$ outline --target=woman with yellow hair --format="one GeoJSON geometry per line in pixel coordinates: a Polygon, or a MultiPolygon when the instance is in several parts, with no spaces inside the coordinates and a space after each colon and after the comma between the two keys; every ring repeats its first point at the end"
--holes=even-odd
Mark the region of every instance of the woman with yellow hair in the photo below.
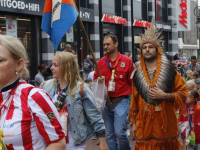
{"type": "Polygon", "coordinates": [[[62,124],[65,130],[67,146],[67,150],[84,150],[86,146],[85,143],[94,133],[99,138],[100,142],[99,149],[102,150],[108,150],[105,137],[105,128],[104,123],[102,119],[101,114],[96,105],[95,99],[92,92],[88,86],[84,84],[79,74],[79,70],[78,66],[77,61],[74,55],[68,52],[63,53],[58,51],[52,61],[52,66],[51,68],[54,79],[48,81],[41,84],[41,85],[49,94],[52,97],[53,101],[57,108],[60,114],[62,124]]]}
{"type": "Polygon", "coordinates": [[[42,89],[36,88],[25,81],[29,76],[29,74],[25,64],[25,60],[27,60],[27,54],[25,49],[21,42],[16,38],[9,36],[4,35],[0,35],[0,149],[7,150],[5,149],[14,150],[50,150],[54,149],[59,150],[65,150],[66,148],[65,141],[64,136],[65,138],[64,130],[62,130],[61,121],[58,113],[55,107],[52,103],[51,99],[46,92],[42,89]]]}

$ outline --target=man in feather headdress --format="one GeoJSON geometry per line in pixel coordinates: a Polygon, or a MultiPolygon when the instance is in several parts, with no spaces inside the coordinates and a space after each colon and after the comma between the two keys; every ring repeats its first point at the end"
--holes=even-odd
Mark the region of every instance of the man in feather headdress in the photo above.
{"type": "Polygon", "coordinates": [[[135,137],[137,141],[136,143],[135,150],[176,150],[180,149],[181,145],[178,139],[178,128],[176,112],[178,108],[180,113],[185,111],[184,103],[186,98],[186,86],[184,81],[172,64],[167,58],[164,51],[161,48],[162,37],[161,32],[158,32],[156,27],[154,30],[154,25],[152,21],[151,27],[147,29],[142,37],[142,40],[140,45],[141,51],[141,56],[140,61],[137,62],[135,71],[132,74],[133,81],[132,92],[132,101],[130,106],[129,115],[132,122],[132,131],[133,137],[135,137]]]}

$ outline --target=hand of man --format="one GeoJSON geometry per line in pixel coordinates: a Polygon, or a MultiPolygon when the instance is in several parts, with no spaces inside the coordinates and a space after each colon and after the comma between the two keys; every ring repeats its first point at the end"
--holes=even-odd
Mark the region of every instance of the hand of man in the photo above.
{"type": "Polygon", "coordinates": [[[136,124],[134,122],[132,125],[131,131],[133,138],[136,138],[136,124]]]}
{"type": "Polygon", "coordinates": [[[160,89],[156,87],[153,87],[155,88],[151,88],[149,91],[149,94],[150,98],[155,99],[164,99],[166,93],[164,92],[160,89]]]}
{"type": "Polygon", "coordinates": [[[101,84],[103,84],[105,79],[104,77],[100,78],[99,76],[98,81],[98,83],[101,84]]]}
{"type": "Polygon", "coordinates": [[[100,137],[99,140],[100,141],[99,150],[109,150],[106,142],[106,138],[104,137],[100,137]]]}

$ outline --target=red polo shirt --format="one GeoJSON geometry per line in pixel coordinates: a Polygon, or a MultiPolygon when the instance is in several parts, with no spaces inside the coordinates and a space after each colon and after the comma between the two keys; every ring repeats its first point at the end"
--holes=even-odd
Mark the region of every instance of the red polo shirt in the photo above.
{"type": "MultiPolygon", "coordinates": [[[[111,78],[112,72],[112,70],[108,67],[106,59],[108,59],[112,66],[114,66],[116,61],[119,59],[118,65],[116,66],[115,71],[115,81],[116,85],[115,88],[115,92],[108,92],[109,96],[112,97],[118,97],[126,95],[131,95],[131,89],[132,81],[130,78],[130,76],[132,72],[134,69],[132,60],[128,57],[124,55],[123,55],[118,52],[118,54],[117,58],[113,61],[107,55],[99,60],[98,63],[99,68],[102,75],[103,76],[105,77],[105,83],[107,87],[111,78]]],[[[94,78],[94,80],[98,78],[99,76],[97,70],[98,69],[95,69],[94,78]]]]}

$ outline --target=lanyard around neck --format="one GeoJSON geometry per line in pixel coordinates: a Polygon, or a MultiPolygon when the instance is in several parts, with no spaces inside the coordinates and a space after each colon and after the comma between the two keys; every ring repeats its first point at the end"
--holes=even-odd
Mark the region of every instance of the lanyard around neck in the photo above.
{"type": "MultiPolygon", "coordinates": [[[[193,108],[188,110],[188,118],[189,122],[190,130],[193,130],[192,124],[192,120],[193,120],[192,114],[190,114],[191,110],[192,112],[194,108],[194,105],[193,108]]],[[[195,112],[194,111],[194,113],[195,113],[195,112]]],[[[193,113],[193,115],[194,115],[194,114],[193,113]]]]}
{"type": "Polygon", "coordinates": [[[112,66],[108,59],[106,59],[107,65],[111,70],[115,69],[119,62],[119,59],[116,60],[118,61],[116,61],[114,66],[112,66]]]}

